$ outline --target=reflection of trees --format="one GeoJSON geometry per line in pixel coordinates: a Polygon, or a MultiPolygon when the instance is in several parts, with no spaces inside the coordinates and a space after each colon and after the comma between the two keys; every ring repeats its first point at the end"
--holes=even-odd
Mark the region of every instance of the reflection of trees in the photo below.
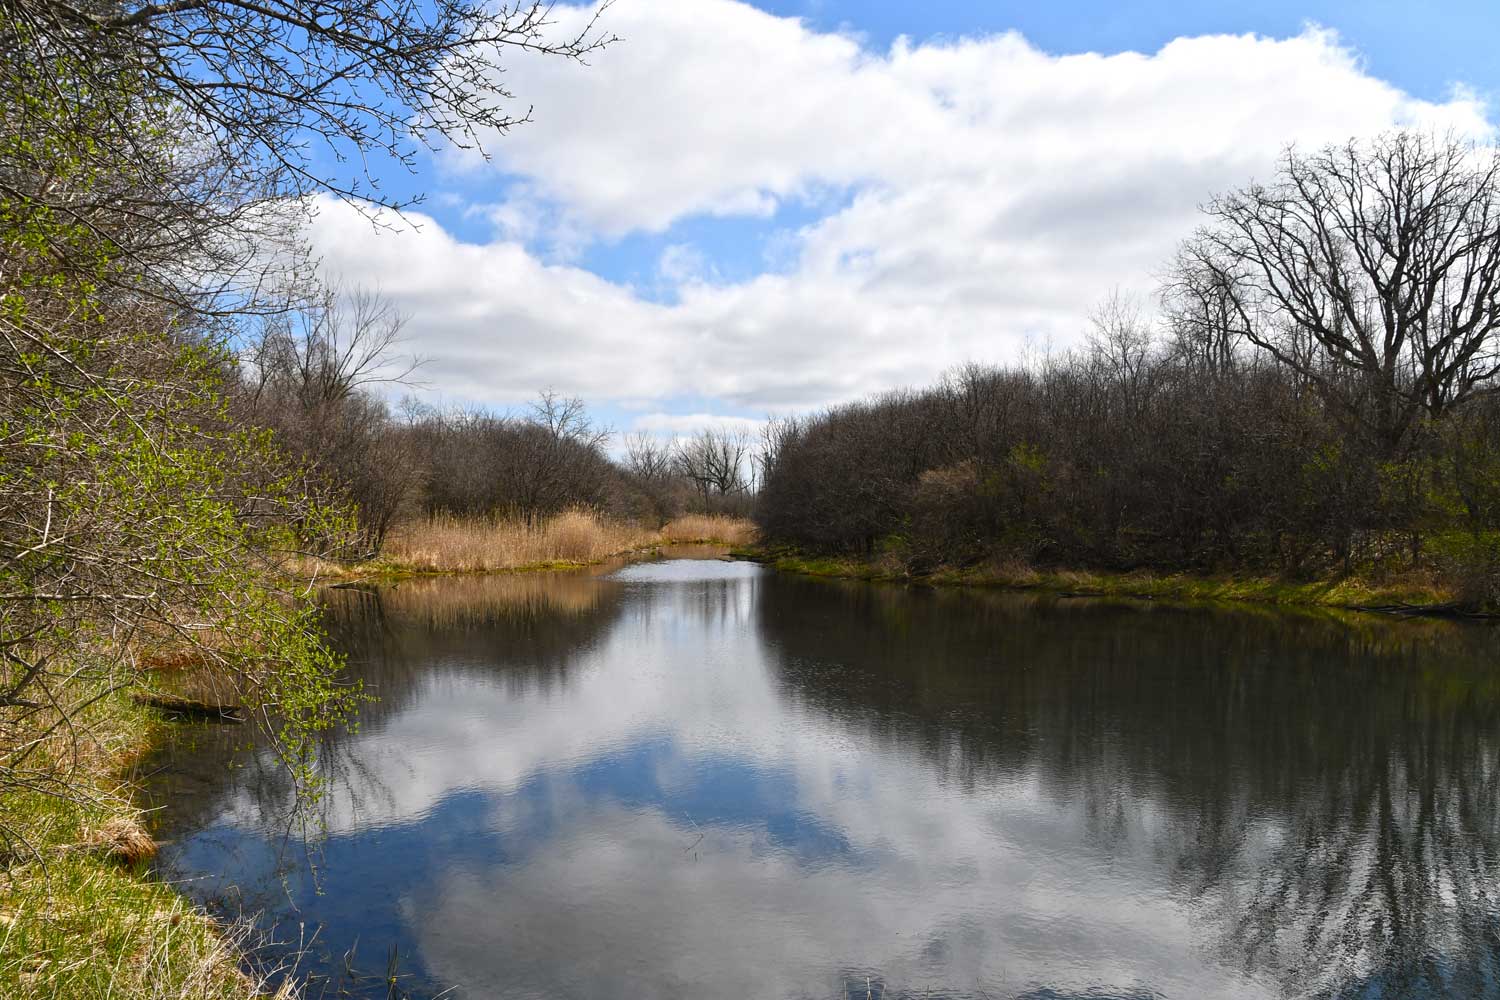
{"type": "Polygon", "coordinates": [[[1254,869],[1243,898],[1224,908],[1228,939],[1248,966],[1284,970],[1286,990],[1335,996],[1500,996],[1500,900],[1496,880],[1496,785],[1492,743],[1438,731],[1427,745],[1391,749],[1390,757],[1337,776],[1293,816],[1285,836],[1254,869]]]}
{"type": "MultiPolygon", "coordinates": [[[[1469,626],[1165,607],[818,583],[783,577],[637,586],[578,577],[515,576],[407,582],[395,589],[330,591],[328,627],[380,702],[365,707],[366,733],[409,706],[431,679],[457,675],[532,692],[566,687],[579,655],[628,618],[632,635],[673,628],[726,636],[753,625],[786,698],[901,753],[920,753],[942,778],[981,795],[1014,777],[1036,783],[1102,851],[1143,853],[1210,922],[1226,960],[1281,982],[1287,994],[1327,996],[1500,996],[1500,839],[1495,748],[1500,699],[1495,633],[1469,626]]],[[[247,751],[245,727],[191,727],[156,786],[172,830],[194,830],[226,802],[238,798],[267,817],[287,808],[290,788],[268,759],[247,751]]],[[[350,794],[379,796],[381,784],[345,736],[333,736],[324,752],[325,769],[350,794]]]]}
{"type": "MultiPolygon", "coordinates": [[[[579,650],[597,642],[618,619],[622,608],[620,587],[582,574],[514,574],[408,581],[395,587],[341,588],[322,592],[325,627],[332,641],[348,658],[350,675],[359,679],[373,699],[362,706],[357,719],[359,731],[372,731],[410,704],[423,685],[439,677],[478,675],[509,690],[551,690],[567,683],[569,666],[579,650]]],[[[147,795],[154,802],[170,804],[157,815],[163,837],[202,828],[227,799],[244,799],[268,827],[280,821],[288,831],[315,830],[317,815],[308,815],[286,774],[248,726],[194,726],[177,728],[170,743],[150,761],[147,795]]],[[[318,772],[343,796],[371,803],[386,793],[382,779],[356,752],[347,729],[327,732],[318,750],[318,772]]]]}
{"type": "Polygon", "coordinates": [[[336,646],[346,653],[357,675],[379,700],[361,716],[361,725],[373,725],[406,705],[414,688],[440,674],[478,674],[509,688],[539,688],[545,692],[566,682],[569,666],[579,650],[597,642],[619,618],[621,589],[607,581],[580,574],[503,574],[405,581],[394,587],[333,589],[323,593],[326,626],[336,646]]]}
{"type": "Polygon", "coordinates": [[[1500,698],[1493,631],[1443,624],[1275,615],[950,592],[915,592],[780,579],[761,591],[759,625],[787,695],[906,748],[918,748],[946,778],[979,789],[1007,775],[1034,775],[1054,801],[1077,809],[1085,835],[1112,843],[1134,836],[1164,864],[1181,892],[1217,917],[1227,959],[1280,980],[1288,995],[1500,996],[1500,819],[1495,750],[1500,698]]]}

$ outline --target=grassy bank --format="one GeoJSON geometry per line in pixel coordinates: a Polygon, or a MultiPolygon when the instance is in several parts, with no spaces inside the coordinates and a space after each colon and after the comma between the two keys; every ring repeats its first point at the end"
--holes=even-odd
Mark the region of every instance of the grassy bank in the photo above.
{"type": "Polygon", "coordinates": [[[953,586],[973,586],[1079,595],[1190,601],[1243,601],[1292,606],[1314,606],[1362,610],[1387,609],[1446,608],[1453,606],[1457,595],[1450,589],[1430,579],[1367,580],[1356,577],[1310,581],[1293,581],[1267,576],[1223,576],[1176,573],[1158,574],[1142,571],[1128,573],[1069,570],[1043,570],[1016,564],[991,564],[962,568],[941,568],[918,577],[879,559],[815,556],[793,551],[749,548],[739,553],[765,562],[779,570],[813,576],[953,586]]]}
{"type": "Polygon", "coordinates": [[[350,563],[306,559],[288,567],[297,576],[324,579],[350,579],[427,574],[486,573],[571,568],[596,565],[612,559],[647,554],[665,545],[686,544],[749,545],[755,540],[754,526],[747,520],[720,515],[686,515],[658,529],[606,518],[588,511],[570,511],[539,522],[510,519],[441,517],[405,523],[394,528],[377,558],[350,563]]]}
{"type": "Polygon", "coordinates": [[[0,805],[11,833],[4,845],[8,861],[0,872],[0,995],[10,1000],[52,1000],[58,998],[129,1000],[216,1000],[262,996],[264,985],[240,970],[246,932],[214,923],[170,886],[153,879],[145,869],[156,847],[145,833],[132,794],[133,766],[162,734],[157,714],[116,693],[94,702],[75,726],[77,753],[43,745],[34,766],[39,774],[51,768],[67,778],[74,799],[60,798],[49,789],[9,794],[0,805]]]}

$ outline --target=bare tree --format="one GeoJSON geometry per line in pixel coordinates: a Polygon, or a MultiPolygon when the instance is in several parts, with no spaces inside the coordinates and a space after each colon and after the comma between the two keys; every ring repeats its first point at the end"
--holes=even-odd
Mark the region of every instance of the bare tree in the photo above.
{"type": "Polygon", "coordinates": [[[1399,131],[1366,144],[1353,142],[1307,155],[1289,149],[1272,184],[1248,186],[1215,199],[1206,209],[1209,221],[1180,251],[1176,284],[1211,311],[1203,319],[1228,325],[1211,336],[1246,340],[1296,372],[1367,425],[1386,448],[1395,447],[1420,412],[1436,417],[1490,386],[1500,367],[1500,162],[1494,150],[1399,131]]]}
{"type": "Polygon", "coordinates": [[[608,462],[602,452],[611,431],[593,424],[582,399],[564,396],[546,389],[531,406],[531,418],[518,425],[517,447],[509,472],[515,478],[514,505],[529,522],[553,514],[572,504],[593,505],[601,499],[608,462]]]}
{"type": "Polygon", "coordinates": [[[707,510],[712,506],[714,498],[727,498],[747,492],[746,466],[750,451],[750,435],[742,429],[724,429],[706,428],[677,446],[673,460],[677,472],[692,483],[707,510]]]}
{"type": "Polygon", "coordinates": [[[649,483],[659,483],[670,479],[674,473],[672,448],[647,431],[637,431],[625,440],[627,470],[649,483]]]}
{"type": "Polygon", "coordinates": [[[1150,398],[1152,366],[1158,358],[1153,350],[1152,333],[1139,304],[1116,290],[1091,311],[1088,344],[1091,367],[1114,387],[1127,419],[1137,419],[1150,398]]]}
{"type": "Polygon", "coordinates": [[[243,354],[256,382],[257,397],[269,388],[294,398],[305,408],[341,402],[356,393],[381,386],[396,385],[415,386],[414,375],[426,360],[418,356],[399,354],[403,331],[408,319],[377,289],[335,283],[324,286],[304,307],[261,318],[260,332],[243,354]]]}
{"type": "Polygon", "coordinates": [[[423,473],[408,439],[391,419],[388,407],[375,391],[394,384],[409,385],[423,359],[400,353],[405,318],[378,290],[334,285],[325,286],[301,308],[261,318],[259,332],[243,352],[248,420],[275,430],[279,443],[356,505],[363,552],[377,551],[393,523],[411,499],[423,473]]]}

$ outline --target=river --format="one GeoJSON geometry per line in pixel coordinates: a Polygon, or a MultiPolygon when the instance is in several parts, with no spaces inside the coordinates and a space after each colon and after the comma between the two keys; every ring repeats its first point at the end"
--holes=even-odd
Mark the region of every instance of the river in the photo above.
{"type": "Polygon", "coordinates": [[[261,960],[295,962],[309,995],[387,996],[390,965],[401,996],[458,998],[743,997],[1207,998],[1500,996],[1500,633],[1482,626],[816,581],[717,559],[675,559],[598,572],[435,579],[326,594],[329,629],[372,695],[355,731],[331,735],[321,753],[328,789],[314,807],[299,806],[284,773],[246,727],[190,727],[158,757],[150,784],[165,875],[220,914],[251,916],[272,939],[261,960]]]}

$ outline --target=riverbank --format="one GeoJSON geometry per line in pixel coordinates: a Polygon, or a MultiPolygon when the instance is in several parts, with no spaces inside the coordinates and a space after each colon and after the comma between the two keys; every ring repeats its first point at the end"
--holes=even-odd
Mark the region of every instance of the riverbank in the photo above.
{"type": "MultiPolygon", "coordinates": [[[[138,762],[158,743],[167,724],[157,712],[133,703],[124,692],[101,693],[74,728],[79,745],[66,762],[42,759],[32,766],[40,778],[48,767],[66,768],[68,798],[39,780],[37,790],[9,795],[4,800],[7,862],[0,874],[0,995],[10,1000],[52,1000],[60,998],[240,1000],[265,995],[265,984],[242,971],[248,931],[216,923],[171,886],[152,877],[148,865],[155,850],[135,801],[138,762]]],[[[38,753],[48,755],[52,748],[43,744],[38,753]]]]}
{"type": "Polygon", "coordinates": [[[300,558],[287,566],[289,574],[300,579],[341,582],[403,578],[412,576],[546,571],[585,568],[621,558],[646,557],[666,546],[702,544],[742,548],[755,542],[755,528],[748,520],[721,515],[683,515],[656,529],[603,517],[587,511],[570,511],[536,523],[507,519],[441,517],[397,525],[376,558],[352,562],[300,558]]]}
{"type": "Polygon", "coordinates": [[[878,559],[810,555],[793,550],[751,547],[735,549],[736,556],[761,562],[780,571],[820,577],[941,586],[959,586],[1053,593],[1068,596],[1090,596],[1197,602],[1249,602],[1291,607],[1316,607],[1401,614],[1471,615],[1494,610],[1465,608],[1453,589],[1431,579],[1371,580],[1355,577],[1296,582],[1268,576],[1223,576],[1069,570],[1042,570],[1017,564],[990,564],[963,568],[941,567],[928,574],[914,575],[878,559]]]}
{"type": "MultiPolygon", "coordinates": [[[[222,925],[193,905],[172,886],[153,877],[149,862],[155,851],[137,801],[138,763],[163,739],[172,723],[159,711],[133,701],[127,691],[101,687],[73,700],[95,699],[75,723],[76,744],[54,756],[52,743],[42,744],[31,766],[44,788],[4,797],[0,847],[8,856],[0,871],[0,996],[10,1000],[51,1000],[58,997],[121,1000],[226,1000],[266,996],[266,982],[246,974],[249,929],[222,925]]],[[[684,516],[655,531],[579,513],[569,513],[532,527],[502,521],[452,520],[410,525],[396,531],[386,556],[353,564],[303,561],[287,568],[296,577],[321,583],[407,577],[562,570],[604,563],[614,558],[647,557],[663,548],[689,545],[744,546],[755,538],[749,521],[718,516],[684,516]]]]}

